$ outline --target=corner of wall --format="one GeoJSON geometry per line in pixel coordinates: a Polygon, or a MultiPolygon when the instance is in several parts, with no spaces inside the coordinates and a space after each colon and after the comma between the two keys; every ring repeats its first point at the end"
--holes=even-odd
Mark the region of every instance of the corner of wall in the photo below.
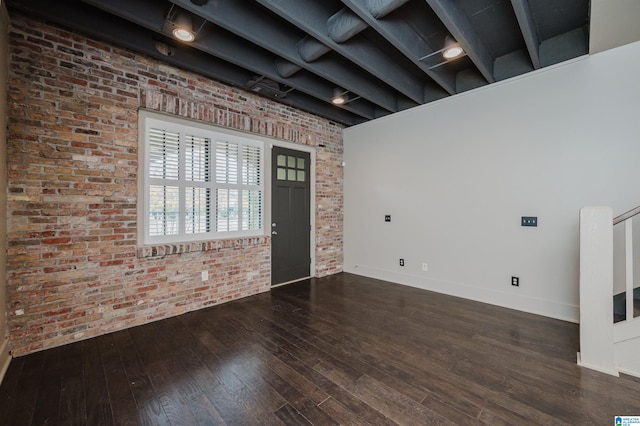
{"type": "Polygon", "coordinates": [[[12,358],[9,352],[8,337],[6,337],[0,345],[0,385],[4,378],[6,371],[7,371],[12,358]]]}
{"type": "Polygon", "coordinates": [[[591,7],[590,29],[589,48],[589,53],[594,54],[619,47],[633,42],[640,41],[640,28],[637,24],[637,18],[640,11],[640,3],[635,0],[619,0],[614,2],[605,0],[591,0],[591,7]]]}
{"type": "Polygon", "coordinates": [[[6,159],[6,128],[7,106],[7,84],[8,62],[8,39],[9,19],[5,3],[0,0],[0,248],[0,302],[0,384],[11,360],[9,353],[7,318],[6,312],[7,308],[6,289],[6,248],[7,244],[6,237],[7,202],[6,203],[7,182],[6,159]]]}

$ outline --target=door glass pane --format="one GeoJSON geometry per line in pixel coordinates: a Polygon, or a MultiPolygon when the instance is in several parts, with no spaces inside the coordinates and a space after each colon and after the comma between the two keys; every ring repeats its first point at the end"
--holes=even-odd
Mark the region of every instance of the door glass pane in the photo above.
{"type": "Polygon", "coordinates": [[[298,170],[297,173],[297,181],[302,182],[306,181],[305,180],[305,171],[303,170],[298,170]]]}
{"type": "Polygon", "coordinates": [[[278,155],[277,158],[277,166],[286,166],[286,156],[284,155],[278,155]]]}
{"type": "Polygon", "coordinates": [[[296,166],[296,157],[290,156],[288,156],[288,162],[287,166],[290,168],[295,168],[296,166]]]}
{"type": "Polygon", "coordinates": [[[303,158],[297,158],[297,168],[300,169],[304,169],[305,167],[305,159],[303,158]]]}
{"type": "Polygon", "coordinates": [[[286,180],[286,169],[284,168],[278,168],[277,171],[277,179],[280,180],[286,180]]]}
{"type": "Polygon", "coordinates": [[[291,181],[296,181],[296,170],[289,169],[288,172],[288,180],[291,181]]]}

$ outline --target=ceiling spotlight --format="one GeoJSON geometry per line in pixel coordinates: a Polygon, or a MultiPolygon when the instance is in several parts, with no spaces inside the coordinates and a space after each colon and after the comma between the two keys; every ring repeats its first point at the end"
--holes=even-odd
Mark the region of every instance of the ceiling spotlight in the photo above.
{"type": "Polygon", "coordinates": [[[462,47],[450,36],[445,37],[444,49],[442,52],[444,59],[452,59],[457,57],[461,55],[463,51],[462,47]]]}
{"type": "Polygon", "coordinates": [[[346,98],[346,94],[349,92],[343,90],[339,88],[334,88],[332,100],[331,100],[334,105],[342,105],[346,103],[347,99],[346,98]]]}
{"type": "Polygon", "coordinates": [[[174,27],[172,31],[173,36],[179,40],[186,42],[190,42],[194,41],[195,37],[195,33],[193,30],[192,20],[190,15],[182,12],[178,12],[174,17],[173,22],[174,27]]]}

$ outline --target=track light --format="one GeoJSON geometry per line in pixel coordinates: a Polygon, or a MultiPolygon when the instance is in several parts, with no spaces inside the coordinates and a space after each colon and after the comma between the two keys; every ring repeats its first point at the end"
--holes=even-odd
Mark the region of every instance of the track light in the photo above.
{"type": "Polygon", "coordinates": [[[334,88],[332,100],[331,100],[334,105],[341,105],[345,104],[347,100],[346,95],[349,92],[339,88],[334,88]]]}
{"type": "Polygon", "coordinates": [[[186,42],[190,42],[194,41],[195,37],[195,33],[193,30],[193,26],[191,17],[189,14],[182,12],[178,12],[173,19],[173,26],[172,32],[173,36],[179,40],[186,42]]]}
{"type": "Polygon", "coordinates": [[[447,35],[445,38],[444,46],[444,50],[442,52],[443,57],[448,60],[455,58],[461,55],[463,51],[462,47],[451,37],[447,35]]]}

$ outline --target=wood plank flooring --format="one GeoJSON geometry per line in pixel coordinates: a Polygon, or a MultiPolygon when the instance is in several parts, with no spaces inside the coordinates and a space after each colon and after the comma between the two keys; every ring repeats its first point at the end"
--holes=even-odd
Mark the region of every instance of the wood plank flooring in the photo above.
{"type": "Polygon", "coordinates": [[[0,425],[319,425],[434,425],[612,425],[614,415],[640,415],[640,380],[628,376],[612,377],[576,366],[578,325],[347,274],[282,286],[267,293],[123,331],[14,359],[0,388],[0,425]]]}

